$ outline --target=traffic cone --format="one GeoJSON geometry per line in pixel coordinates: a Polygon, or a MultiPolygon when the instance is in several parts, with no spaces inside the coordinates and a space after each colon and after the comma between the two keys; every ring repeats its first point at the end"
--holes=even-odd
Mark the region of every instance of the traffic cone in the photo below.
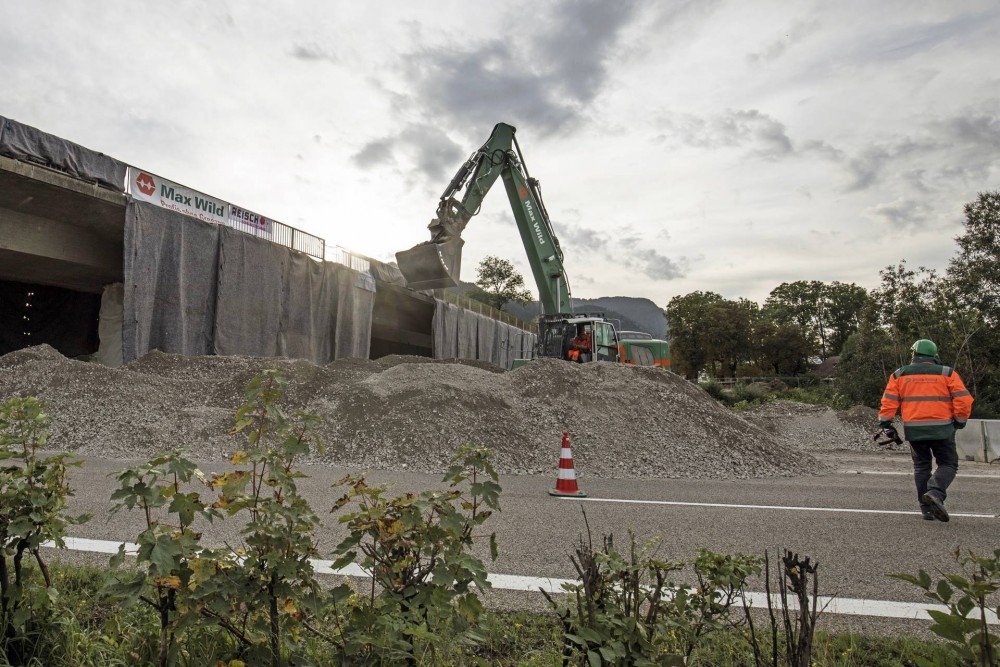
{"type": "Polygon", "coordinates": [[[577,484],[575,471],[568,433],[564,432],[563,434],[558,476],[555,489],[548,491],[551,496],[563,496],[586,497],[586,494],[580,490],[577,484]]]}

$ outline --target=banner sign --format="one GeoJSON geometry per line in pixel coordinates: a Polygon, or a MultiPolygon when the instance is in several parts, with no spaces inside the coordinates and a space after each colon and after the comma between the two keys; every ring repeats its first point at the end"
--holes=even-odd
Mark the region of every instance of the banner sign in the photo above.
{"type": "Polygon", "coordinates": [[[272,224],[274,221],[256,213],[241,208],[234,205],[230,205],[228,226],[238,229],[242,231],[249,232],[259,237],[270,238],[272,231],[272,224]]]}
{"type": "Polygon", "coordinates": [[[130,166],[128,170],[127,191],[134,199],[151,203],[160,207],[175,211],[209,223],[224,224],[228,221],[227,208],[229,204],[225,202],[130,166]]]}

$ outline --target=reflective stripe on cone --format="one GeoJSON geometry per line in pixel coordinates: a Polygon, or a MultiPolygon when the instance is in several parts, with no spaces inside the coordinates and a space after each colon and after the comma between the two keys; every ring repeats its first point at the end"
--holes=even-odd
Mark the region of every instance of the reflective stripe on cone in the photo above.
{"type": "Polygon", "coordinates": [[[569,496],[584,497],[587,495],[580,490],[577,483],[571,448],[568,433],[564,432],[563,435],[558,475],[555,489],[549,491],[549,494],[555,496],[569,496]]]}

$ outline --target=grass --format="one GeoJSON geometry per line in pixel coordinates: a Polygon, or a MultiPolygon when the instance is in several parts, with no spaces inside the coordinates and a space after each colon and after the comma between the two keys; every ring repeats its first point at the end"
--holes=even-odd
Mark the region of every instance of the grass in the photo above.
{"type": "MultiPolygon", "coordinates": [[[[25,665],[53,667],[88,665],[135,667],[154,663],[157,650],[158,622],[151,610],[141,607],[123,607],[102,601],[99,589],[105,573],[100,568],[59,564],[53,566],[54,583],[59,592],[50,621],[37,625],[25,665]]],[[[456,667],[487,665],[494,667],[556,667],[561,664],[561,629],[554,615],[499,611],[485,613],[478,628],[485,641],[473,647],[452,643],[445,646],[435,660],[424,664],[456,667]]],[[[814,667],[897,667],[916,664],[918,656],[935,665],[957,664],[949,648],[937,642],[915,637],[882,637],[846,633],[824,634],[816,634],[813,663],[814,667]]],[[[740,630],[731,630],[710,635],[692,657],[692,667],[755,667],[752,650],[740,630]]],[[[209,626],[199,628],[184,644],[176,664],[187,666],[229,664],[236,657],[234,645],[216,628],[209,626]]],[[[338,661],[326,645],[318,641],[306,644],[305,664],[335,665],[338,661]]],[[[769,657],[769,649],[764,647],[765,657],[769,657]]]]}

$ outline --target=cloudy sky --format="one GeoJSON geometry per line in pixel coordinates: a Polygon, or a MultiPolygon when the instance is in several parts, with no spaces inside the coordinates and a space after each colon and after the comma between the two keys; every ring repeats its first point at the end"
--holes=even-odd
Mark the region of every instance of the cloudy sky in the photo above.
{"type": "MultiPolygon", "coordinates": [[[[875,288],[879,269],[899,261],[941,269],[953,255],[964,203],[1000,185],[1000,10],[997,1],[901,1],[631,0],[485,3],[452,1],[344,2],[254,0],[145,2],[0,1],[0,113],[325,238],[328,243],[390,262],[396,252],[426,239],[438,198],[460,165],[500,121],[514,125],[530,174],[540,181],[575,297],[642,296],[664,306],[672,297],[703,289],[762,302],[777,284],[797,280],[844,281],[875,288]]],[[[498,185],[465,232],[464,279],[474,281],[476,264],[488,254],[511,259],[530,281],[530,272],[502,187],[498,185]]]]}

